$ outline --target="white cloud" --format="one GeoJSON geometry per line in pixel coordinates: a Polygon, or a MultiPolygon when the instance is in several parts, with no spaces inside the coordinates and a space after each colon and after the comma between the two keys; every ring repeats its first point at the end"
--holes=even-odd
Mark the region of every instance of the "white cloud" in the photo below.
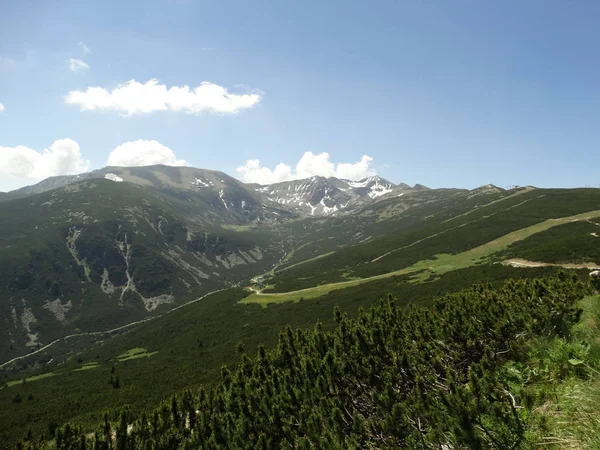
{"type": "Polygon", "coordinates": [[[81,49],[84,55],[91,53],[91,51],[88,46],[84,43],[80,41],[78,44],[78,45],[81,49]]]}
{"type": "Polygon", "coordinates": [[[5,111],[5,107],[1,102],[0,104],[0,113],[4,111],[5,111]]]}
{"type": "Polygon", "coordinates": [[[280,163],[273,169],[265,167],[261,167],[259,159],[248,160],[245,165],[239,167],[235,170],[240,174],[242,181],[251,183],[268,184],[298,179],[308,178],[314,176],[333,177],[352,180],[360,180],[376,174],[376,170],[371,167],[372,157],[365,155],[358,161],[354,163],[336,163],[331,161],[328,153],[313,154],[312,152],[305,152],[296,165],[294,171],[291,166],[284,163],[280,163]]]}
{"type": "Polygon", "coordinates": [[[137,140],[124,143],[116,147],[110,154],[107,162],[107,166],[113,166],[128,167],[157,165],[159,164],[173,166],[186,166],[190,165],[186,161],[177,159],[173,150],[154,140],[137,140]]]}
{"type": "Polygon", "coordinates": [[[80,59],[71,58],[67,61],[68,63],[69,69],[74,72],[76,72],[80,70],[89,69],[89,65],[80,59]]]}
{"type": "Polygon", "coordinates": [[[6,147],[0,146],[0,190],[11,189],[38,182],[52,176],[77,174],[89,170],[90,163],[82,158],[79,145],[71,139],[61,139],[55,141],[48,149],[37,151],[26,146],[6,147]]]}
{"type": "Polygon", "coordinates": [[[154,78],[143,84],[132,79],[110,91],[101,87],[88,87],[85,91],[79,90],[70,91],[65,99],[66,103],[79,106],[83,110],[101,110],[116,111],[125,116],[130,116],[158,111],[181,111],[191,114],[198,114],[204,112],[219,114],[234,114],[254,106],[260,102],[262,96],[258,93],[236,94],[230,92],[224,87],[206,81],[191,90],[188,86],[173,86],[169,88],[154,78]]]}

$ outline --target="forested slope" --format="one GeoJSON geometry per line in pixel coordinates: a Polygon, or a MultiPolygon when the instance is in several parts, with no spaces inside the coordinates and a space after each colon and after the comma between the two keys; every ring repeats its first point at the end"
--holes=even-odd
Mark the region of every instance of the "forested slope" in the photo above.
{"type": "MultiPolygon", "coordinates": [[[[64,426],[56,431],[54,441],[50,444],[34,439],[21,444],[21,448],[92,449],[129,449],[224,448],[239,449],[320,448],[335,449],[364,448],[520,448],[534,442],[540,429],[532,420],[534,407],[546,398],[544,391],[532,389],[543,385],[554,366],[541,370],[545,356],[540,341],[550,348],[558,341],[568,343],[573,339],[572,331],[581,316],[580,302],[592,289],[573,275],[561,274],[556,278],[508,281],[500,287],[480,286],[437,298],[432,307],[398,308],[391,298],[350,319],[336,309],[334,315],[338,326],[327,332],[318,323],[312,330],[288,329],[281,333],[276,348],[268,351],[261,347],[254,358],[243,356],[241,364],[233,370],[222,368],[222,380],[215,388],[183,393],[156,409],[134,417],[125,409],[118,423],[103,422],[91,436],[75,426],[64,426]],[[524,366],[529,367],[529,377],[518,380],[524,366]]],[[[574,359],[571,372],[567,361],[552,362],[568,365],[559,376],[574,374],[586,378],[579,359],[574,359]]],[[[567,350],[565,358],[574,358],[567,350]]]]}

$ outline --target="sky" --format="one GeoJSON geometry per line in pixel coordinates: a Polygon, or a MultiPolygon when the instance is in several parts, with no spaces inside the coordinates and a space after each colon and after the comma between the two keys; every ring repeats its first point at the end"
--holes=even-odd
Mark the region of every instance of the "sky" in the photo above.
{"type": "Polygon", "coordinates": [[[0,0],[0,191],[11,190],[54,175],[73,174],[110,165],[185,165],[223,171],[244,181],[267,183],[318,175],[357,179],[377,174],[393,182],[419,183],[432,187],[472,188],[490,183],[500,186],[531,185],[542,187],[600,186],[598,155],[600,148],[600,1],[534,0],[324,1],[194,0],[104,2],[0,0]]]}

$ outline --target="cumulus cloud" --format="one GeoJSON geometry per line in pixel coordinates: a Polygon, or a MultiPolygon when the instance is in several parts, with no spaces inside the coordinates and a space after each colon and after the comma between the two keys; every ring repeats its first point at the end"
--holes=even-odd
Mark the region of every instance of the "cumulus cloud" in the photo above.
{"type": "Polygon", "coordinates": [[[73,72],[75,72],[86,69],[89,69],[89,65],[80,59],[71,58],[67,61],[68,63],[69,69],[73,72]]]}
{"type": "Polygon", "coordinates": [[[26,184],[32,184],[52,176],[77,174],[89,170],[90,162],[83,159],[78,143],[69,138],[57,140],[47,149],[39,151],[23,146],[7,147],[0,146],[0,190],[5,190],[20,187],[26,184]]]}
{"type": "Polygon", "coordinates": [[[88,46],[84,43],[80,41],[78,44],[78,45],[82,51],[84,55],[91,53],[91,51],[88,46]]]}
{"type": "Polygon", "coordinates": [[[115,166],[128,167],[157,165],[159,164],[173,166],[186,166],[190,165],[186,161],[177,159],[173,150],[155,140],[139,140],[127,142],[116,147],[110,154],[107,162],[107,166],[115,166]]]}
{"type": "Polygon", "coordinates": [[[330,155],[327,153],[314,154],[311,152],[305,152],[296,165],[294,170],[291,166],[284,163],[280,163],[273,169],[261,166],[259,159],[248,160],[245,165],[241,166],[236,169],[242,181],[250,183],[268,184],[299,179],[308,178],[313,176],[334,177],[342,179],[359,180],[375,175],[376,171],[371,166],[373,158],[365,154],[359,161],[352,163],[336,163],[330,160],[330,155]]]}
{"type": "Polygon", "coordinates": [[[88,87],[85,91],[79,90],[70,91],[65,99],[67,104],[78,105],[82,111],[87,110],[91,111],[98,110],[115,111],[125,116],[130,116],[158,111],[181,111],[191,114],[197,114],[205,112],[216,114],[234,114],[257,105],[261,99],[261,95],[257,93],[236,94],[229,92],[226,88],[210,82],[205,81],[195,88],[191,88],[187,86],[173,86],[169,88],[154,78],[143,84],[133,79],[111,90],[100,87],[88,87]]]}
{"type": "Polygon", "coordinates": [[[5,111],[5,107],[1,102],[0,104],[0,113],[4,111],[5,111]]]}

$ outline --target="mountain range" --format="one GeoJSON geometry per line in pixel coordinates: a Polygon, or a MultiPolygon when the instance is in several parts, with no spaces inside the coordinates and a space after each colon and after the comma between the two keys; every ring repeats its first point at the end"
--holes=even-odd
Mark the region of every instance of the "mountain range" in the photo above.
{"type": "Polygon", "coordinates": [[[77,176],[58,177],[0,196],[0,374],[8,384],[0,390],[0,402],[10,402],[16,390],[27,396],[34,391],[39,401],[23,404],[14,414],[0,413],[0,421],[13,424],[0,432],[0,440],[20,434],[10,431],[28,422],[32,414],[47,422],[60,410],[60,420],[98,421],[102,410],[126,403],[138,409],[156,404],[167,394],[187,386],[213,382],[222,364],[237,363],[236,346],[241,342],[255,352],[259,343],[275,345],[276,332],[289,324],[306,327],[318,320],[328,324],[335,304],[352,313],[392,293],[402,303],[431,303],[433,297],[479,282],[499,282],[509,277],[529,277],[553,273],[560,267],[588,270],[600,264],[600,189],[540,189],[528,186],[505,190],[489,184],[475,189],[431,189],[418,185],[393,184],[377,176],[355,181],[316,177],[265,186],[244,183],[221,172],[185,167],[152,166],[148,167],[110,167],[77,176]],[[116,369],[126,381],[126,388],[106,393],[106,377],[116,369]],[[83,400],[89,403],[83,409],[67,407],[83,400]],[[21,378],[35,381],[18,389],[21,378]]]}
{"type": "Polygon", "coordinates": [[[109,167],[80,175],[49,178],[38,184],[4,194],[0,208],[0,317],[4,322],[0,332],[0,362],[37,349],[70,333],[103,331],[159,314],[215,290],[248,284],[250,279],[259,279],[262,287],[272,278],[276,290],[313,287],[324,282],[337,282],[387,273],[449,249],[468,250],[468,242],[480,245],[522,225],[526,226],[545,218],[592,210],[593,201],[573,190],[541,190],[530,187],[505,190],[489,184],[473,190],[457,189],[429,189],[420,185],[395,184],[376,176],[357,181],[318,177],[268,185],[246,184],[221,172],[187,167],[153,166],[145,167],[109,167]],[[506,208],[475,220],[482,207],[497,202],[506,208]],[[487,228],[473,228],[493,217],[495,222],[487,228]],[[425,253],[418,244],[424,240],[429,244],[425,253]],[[567,204],[561,198],[564,194],[574,198],[567,204]]]}
{"type": "Polygon", "coordinates": [[[51,177],[39,183],[6,193],[0,193],[0,202],[24,197],[49,191],[87,180],[104,179],[116,182],[125,182],[172,191],[193,192],[214,201],[215,206],[220,203],[227,210],[231,210],[244,216],[250,221],[264,218],[261,214],[253,215],[252,212],[257,213],[256,207],[282,209],[302,216],[328,215],[374,200],[411,192],[427,190],[428,188],[418,184],[412,187],[402,183],[397,185],[377,176],[369,177],[359,181],[354,181],[316,176],[306,179],[283,182],[269,185],[245,184],[222,172],[186,167],[159,166],[141,167],[109,167],[77,175],[51,177]]]}

